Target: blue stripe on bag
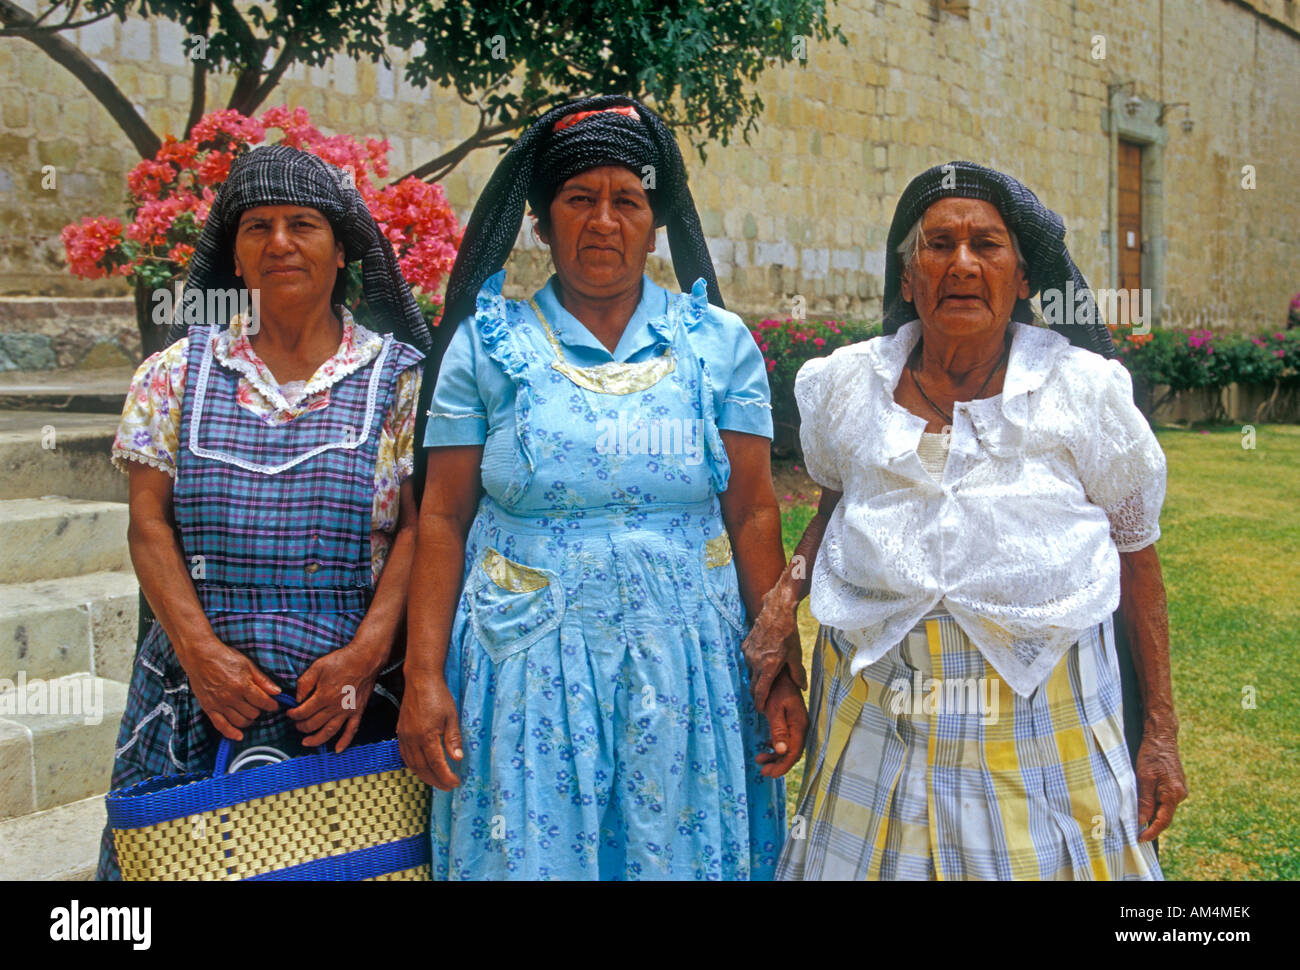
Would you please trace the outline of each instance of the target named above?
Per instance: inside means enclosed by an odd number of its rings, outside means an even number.
[[[362,880],[431,863],[432,856],[431,841],[426,833],[380,845],[312,861],[248,877],[245,881],[322,881]]]
[[[134,829],[189,816],[280,793],[332,781],[399,770],[404,767],[396,739],[351,747],[341,753],[317,753],[214,777],[209,773],[157,777],[128,788],[109,793],[106,799],[108,825],[114,829]]]

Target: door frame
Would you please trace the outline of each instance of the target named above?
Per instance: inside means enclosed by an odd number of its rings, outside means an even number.
[[[1154,329],[1162,324],[1165,284],[1164,276],[1167,241],[1164,230],[1164,146],[1167,140],[1167,131],[1159,122],[1160,102],[1145,99],[1132,117],[1125,111],[1125,103],[1131,95],[1121,87],[1112,86],[1108,110],[1102,111],[1102,127],[1109,137],[1108,192],[1109,197],[1106,241],[1108,274],[1107,287],[1117,287],[1119,283],[1119,143],[1121,139],[1139,145],[1142,150],[1141,276],[1144,287],[1151,290],[1151,325]]]

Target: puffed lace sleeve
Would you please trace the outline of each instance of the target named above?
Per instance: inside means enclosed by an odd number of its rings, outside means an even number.
[[[132,379],[111,453],[113,463],[120,471],[127,472],[127,461],[140,462],[161,470],[174,478],[179,444],[182,401],[186,382],[188,338],[184,338],[149,357],[140,365]]]
[[[835,368],[831,357],[809,359],[800,369],[796,376],[794,392],[800,415],[800,439],[805,465],[809,476],[819,484],[834,491],[843,491],[843,486],[838,461],[828,439],[829,421],[828,405],[835,390],[833,385]]]
[[[1130,373],[1117,361],[1097,358],[1090,366],[1089,382],[1096,392],[1080,396],[1091,405],[1080,417],[1081,429],[1073,449],[1081,481],[1089,500],[1105,511],[1110,523],[1112,538],[1120,552],[1134,552],[1159,540],[1159,516],[1166,490],[1166,458],[1147,421],[1134,402]]]

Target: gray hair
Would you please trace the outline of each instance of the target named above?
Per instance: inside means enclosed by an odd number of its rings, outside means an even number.
[[[910,268],[913,262],[919,254],[921,245],[925,242],[922,226],[923,214],[915,223],[897,247],[896,251],[903,259],[903,267],[905,271]],[[1020,247],[1016,233],[1008,227],[1007,230],[1010,237],[1012,247],[1018,261],[1019,268],[1024,275],[1028,277],[1028,267]]]

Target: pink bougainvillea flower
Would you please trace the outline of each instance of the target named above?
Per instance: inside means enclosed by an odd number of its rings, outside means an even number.
[[[90,219],[65,227],[62,234],[70,270],[76,275],[95,279],[111,274],[132,278],[148,266],[151,274],[161,267],[179,273],[187,267],[216,195],[214,189],[227,178],[234,159],[265,139],[268,128],[282,131],[281,143],[309,151],[349,172],[384,236],[391,242],[406,281],[436,306],[438,293],[454,262],[463,231],[441,188],[414,178],[377,188],[374,180],[388,177],[390,143],[385,139],[356,140],[344,135],[323,137],[304,108],[272,107],[255,119],[231,110],[215,111],[201,118],[184,141],[168,135],[154,158],[137,163],[127,178],[131,196],[126,229],[118,219]],[[125,240],[139,245],[124,250]],[[177,222],[188,212],[192,218]]]
[[[128,188],[134,198],[141,201],[159,198],[164,189],[171,188],[178,174],[178,169],[168,162],[147,159],[142,161],[126,175]]]
[[[200,163],[197,168],[197,174],[200,183],[205,186],[219,185],[227,179],[233,157],[230,153],[221,151],[210,151]]]
[[[196,146],[215,144],[246,142],[250,144],[260,143],[265,136],[264,124],[261,120],[243,115],[232,108],[209,113],[199,120],[191,131],[189,140]]]
[[[135,219],[125,230],[128,238],[148,246],[159,246],[163,245],[175,219],[184,212],[192,211],[197,207],[198,197],[189,192],[156,200],[150,200],[139,207]]]
[[[268,109],[259,117],[263,126],[268,128],[273,127],[281,129],[283,133],[282,143],[293,147],[304,148],[310,144],[314,144],[322,140],[322,135],[311,123],[309,114],[304,107],[290,109],[286,104]]]
[[[177,243],[167,254],[167,258],[179,264],[183,267],[187,267],[192,256],[195,250],[194,246],[184,243]]]
[[[109,271],[102,263],[106,254],[120,244],[123,228],[120,220],[113,218],[96,218],[84,218],[80,223],[65,226],[61,233],[61,238],[64,244],[70,271],[76,276],[87,279],[98,279],[109,275]]]
[[[203,187],[199,201],[194,210],[196,221],[201,225],[205,223],[210,213],[211,206],[215,200],[215,193],[210,187]]]

